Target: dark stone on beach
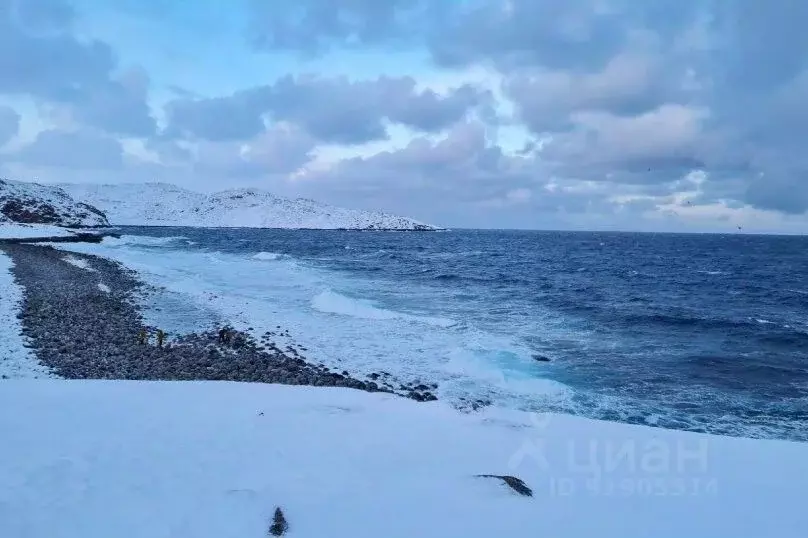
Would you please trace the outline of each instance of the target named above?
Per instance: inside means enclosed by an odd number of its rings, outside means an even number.
[[[511,488],[516,493],[523,496],[532,497],[533,493],[531,489],[520,479],[516,477],[508,475],[498,475],[482,474],[476,476],[483,478],[492,478],[499,479]]]

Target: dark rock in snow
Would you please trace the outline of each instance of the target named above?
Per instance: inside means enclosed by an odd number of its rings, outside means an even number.
[[[531,497],[533,494],[532,490],[520,479],[516,477],[508,475],[498,475],[482,474],[476,476],[483,478],[492,478],[499,479],[507,485],[514,491],[520,495]]]
[[[272,523],[269,529],[269,534],[273,536],[281,536],[285,534],[289,527],[285,517],[280,507],[277,507],[275,510]]]
[[[52,186],[26,182],[13,181],[5,179],[0,179],[0,223],[9,222],[25,224],[47,224],[73,228],[109,226],[105,213],[92,206],[75,200],[60,188]]]

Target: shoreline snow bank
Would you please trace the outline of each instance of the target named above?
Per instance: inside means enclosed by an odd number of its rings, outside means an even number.
[[[25,341],[22,335],[22,325],[18,317],[20,311],[23,294],[22,288],[16,283],[12,274],[13,261],[0,249],[0,378],[45,377],[52,377],[48,369],[39,363],[34,354],[29,348],[25,347]]]
[[[53,225],[12,223],[0,222],[0,243],[41,243],[45,242],[64,243],[100,243],[104,237],[117,235],[97,228],[92,230],[79,228],[66,228]]]
[[[0,536],[84,538],[154,536],[265,537],[276,505],[281,507],[289,522],[289,535],[300,538],[329,536],[378,537],[483,537],[498,536],[609,537],[754,536],[803,537],[808,521],[803,501],[808,492],[808,444],[727,438],[553,415],[534,415],[490,409],[475,415],[462,415],[442,403],[420,404],[389,395],[339,389],[214,382],[5,381],[0,392],[0,411],[0,484]],[[515,475],[532,487],[534,497],[520,497],[496,480],[474,478],[479,474]]]
[[[34,224],[0,223],[0,239],[25,239],[47,237],[70,237],[75,235],[74,232],[66,228],[53,225]]]

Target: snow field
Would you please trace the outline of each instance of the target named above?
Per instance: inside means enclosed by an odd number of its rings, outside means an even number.
[[[808,490],[808,444],[718,437],[552,415],[538,416],[492,409],[465,416],[439,402],[421,404],[387,395],[337,389],[215,382],[39,381],[4,381],[0,387],[0,485],[0,536],[19,538],[265,537],[276,505],[284,510],[292,537],[448,537],[534,536],[619,538],[634,537],[804,537],[808,524],[804,503]],[[533,489],[533,497],[520,497],[497,479],[477,478],[478,474],[515,475]]]

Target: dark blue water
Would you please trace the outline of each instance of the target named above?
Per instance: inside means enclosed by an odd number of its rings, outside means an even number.
[[[546,403],[551,409],[605,419],[724,434],[808,440],[808,237],[494,231],[455,231],[444,233],[392,233],[321,231],[163,229],[125,229],[127,234],[188,238],[179,248],[235,254],[266,252],[281,253],[312,267],[341,274],[386,308],[460,320],[475,329],[512,338],[527,350],[526,356],[491,358],[504,361],[530,362],[532,353],[546,357],[552,362],[531,365],[530,374],[556,380],[574,389],[568,403]]]

